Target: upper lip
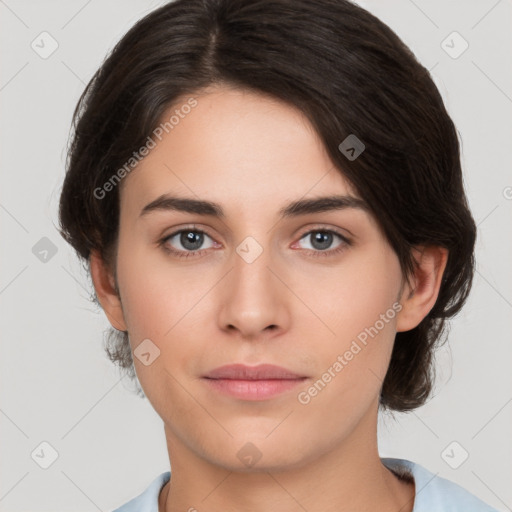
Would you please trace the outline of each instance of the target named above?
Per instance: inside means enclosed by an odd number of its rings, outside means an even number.
[[[255,366],[249,366],[242,364],[229,364],[217,368],[209,372],[205,377],[212,379],[254,380],[265,380],[276,379],[287,380],[305,378],[305,376],[299,375],[285,368],[270,364],[262,364]]]

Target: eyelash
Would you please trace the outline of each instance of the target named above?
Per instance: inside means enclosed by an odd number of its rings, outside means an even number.
[[[191,232],[204,234],[213,239],[207,232],[194,226],[183,228],[168,235],[159,241],[159,246],[162,246],[165,252],[179,258],[198,257],[209,249],[204,249],[193,251],[180,251],[169,248],[166,244],[168,240],[183,232]],[[313,233],[328,233],[336,235],[340,238],[343,243],[338,247],[334,249],[319,251],[321,250],[312,250],[306,249],[304,250],[314,257],[332,257],[337,255],[346,249],[346,246],[351,246],[352,242],[338,231],[331,229],[316,228],[302,234],[299,240]]]

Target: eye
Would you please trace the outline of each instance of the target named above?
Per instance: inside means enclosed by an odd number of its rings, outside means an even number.
[[[161,240],[160,244],[166,252],[174,256],[187,258],[201,255],[209,249],[222,246],[216,242],[204,231],[194,226],[173,232]],[[315,229],[307,232],[291,247],[294,248],[303,240],[311,240],[310,244],[311,248],[305,247],[307,253],[314,257],[321,256],[334,256],[341,252],[351,245],[351,241],[341,234],[334,230],[330,229]],[[206,236],[211,242],[207,247],[203,247]],[[338,245],[334,248],[330,248],[337,237]]]
[[[310,230],[302,236],[299,241],[311,239],[311,250],[307,247],[305,248],[311,252],[313,256],[331,256],[337,254],[345,249],[352,243],[343,235],[333,230],[323,229]],[[334,238],[338,238],[339,242],[335,248],[331,249]]]
[[[186,228],[175,232],[161,240],[160,243],[166,251],[180,257],[188,257],[200,254],[205,250],[220,245],[215,242],[206,247],[202,247],[206,237],[212,241],[211,237],[204,231],[196,228]]]

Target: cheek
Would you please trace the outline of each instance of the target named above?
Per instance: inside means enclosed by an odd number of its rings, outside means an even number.
[[[303,306],[295,307],[293,300],[287,305],[291,318],[290,329],[303,333],[297,341],[303,353],[309,352],[316,361],[315,367],[320,376],[330,368],[337,376],[328,387],[339,390],[337,397],[344,397],[354,387],[375,391],[378,376],[384,376],[394,340],[394,311],[392,307],[398,291],[400,271],[396,257],[390,252],[363,251],[336,267],[312,267],[309,273],[300,267],[288,269],[288,275],[283,271],[285,280],[315,315],[306,314]],[[202,272],[183,271],[178,264],[170,265],[163,255],[155,255],[155,249],[141,249],[133,242],[120,240],[118,267],[118,276],[121,287],[124,314],[130,337],[131,349],[135,350],[142,340],[149,339],[159,348],[161,356],[154,369],[163,366],[173,372],[173,368],[186,375],[191,369],[191,354],[205,354],[208,348],[207,324],[215,324],[215,293],[205,296],[217,279],[212,273],[211,280]],[[134,360],[142,387],[146,379],[170,378],[158,372],[149,372],[147,367]],[[332,367],[338,360],[338,355],[343,357],[343,369],[337,373]]]
[[[120,242],[117,272],[121,290],[123,313],[129,334],[130,346],[134,356],[134,362],[138,378],[147,396],[156,400],[163,390],[172,395],[176,383],[171,376],[179,377],[178,373],[194,373],[195,368],[191,367],[195,355],[203,353],[204,347],[204,319],[207,314],[208,301],[204,297],[211,286],[203,274],[193,272],[183,273],[176,264],[173,268],[165,261],[165,257],[155,254],[155,249],[126,251],[126,247],[136,247],[127,240],[124,244]],[[151,353],[151,365],[146,365],[136,357],[142,348]],[[163,395],[161,399],[168,400]]]
[[[322,346],[319,358],[318,372],[310,385],[299,390],[297,400],[305,422],[311,422],[324,432],[339,433],[346,435],[355,428],[370,408],[378,399],[390,360],[395,332],[394,327],[396,314],[394,309],[368,308],[366,303],[362,314],[357,308],[357,303],[351,302],[352,317],[348,312],[344,312],[345,324],[340,322],[335,341]],[[385,320],[380,319],[383,312]]]
[[[304,302],[316,318],[298,315],[292,320],[306,331],[316,330],[316,338],[322,338],[322,343],[327,352],[331,352],[331,347],[339,349],[373,326],[395,301],[398,289],[400,271],[397,259],[391,251],[382,251],[374,250],[361,251],[336,267],[311,267],[307,273],[301,266],[292,267],[283,275],[289,285]],[[124,315],[132,343],[136,344],[146,338],[154,339],[157,344],[170,342],[187,325],[196,325],[198,321],[215,312],[215,304],[211,303],[212,297],[205,297],[211,287],[207,284],[217,280],[213,274],[208,280],[204,267],[202,272],[191,272],[189,264],[182,270],[177,262],[170,265],[163,254],[157,253],[155,249],[142,248],[127,238],[119,243],[118,276],[121,288]],[[295,311],[289,303],[290,315]],[[204,311],[208,304],[212,311]],[[229,293],[223,293],[222,297],[229,297]]]
[[[397,302],[401,273],[397,258],[390,252],[381,253],[378,258],[363,255],[339,272],[339,278],[333,283],[332,275],[322,293],[309,294],[308,299],[318,307],[319,316],[332,332],[327,331],[318,347],[321,365],[318,384],[308,392],[305,401],[311,396],[322,395],[321,399],[317,401],[317,406],[328,405],[329,401],[345,406],[364,409],[365,404],[374,399],[384,379],[391,355],[395,334],[396,316],[401,306]]]
[[[118,277],[121,288],[121,297],[125,319],[129,332],[135,338],[154,338],[160,340],[170,338],[183,321],[188,322],[196,312],[196,307],[207,290],[207,286],[202,278],[193,273],[184,274],[175,263],[172,267],[166,260],[162,249],[149,248],[137,248],[136,241],[131,242],[127,239],[124,245],[120,241],[118,265]],[[125,248],[132,246],[133,250],[129,251]]]
[[[398,260],[391,249],[361,251],[341,264],[337,269],[323,269],[318,273],[302,277],[302,286],[298,279],[295,287],[301,286],[299,294],[307,298],[307,303],[325,326],[324,340],[337,348],[355,338],[377,324],[377,330],[382,331],[383,337],[390,337],[395,323],[396,310],[401,278],[401,272]]]

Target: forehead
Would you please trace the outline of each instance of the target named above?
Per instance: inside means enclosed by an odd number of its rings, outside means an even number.
[[[154,146],[129,175],[122,180],[122,202],[142,208],[145,204],[163,193],[172,192],[241,205],[274,203],[276,209],[288,199],[329,193],[357,195],[329,157],[319,137],[306,117],[297,109],[277,99],[245,90],[217,87],[191,95],[184,95],[162,117],[160,140],[153,136]],[[182,108],[192,96],[197,103],[191,108]],[[172,115],[174,124],[165,125]]]

